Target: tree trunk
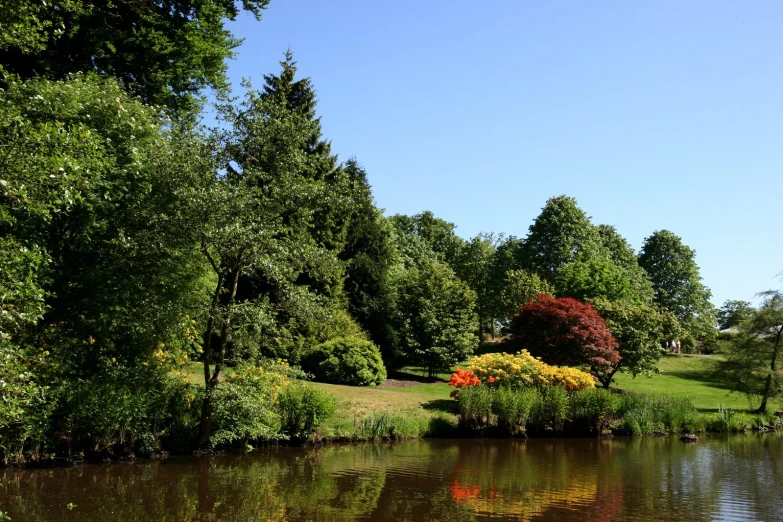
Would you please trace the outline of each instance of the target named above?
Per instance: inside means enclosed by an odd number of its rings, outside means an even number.
[[[199,446],[203,448],[207,447],[211,431],[212,411],[213,413],[212,396],[219,383],[227,350],[228,336],[231,320],[230,309],[236,297],[239,275],[242,269],[238,268],[233,272],[231,291],[225,303],[229,310],[220,332],[220,346],[215,363],[214,372],[210,373],[209,363],[212,352],[212,329],[214,324],[212,315],[208,322],[208,329],[205,333],[204,364],[204,371],[206,392],[202,407],[200,423]],[[222,287],[223,277],[218,280],[218,286],[215,293],[213,304],[215,304],[219,298]]]

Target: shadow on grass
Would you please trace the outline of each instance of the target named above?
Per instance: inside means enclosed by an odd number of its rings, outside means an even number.
[[[691,370],[670,370],[665,372],[665,375],[675,377],[681,379],[702,383],[712,388],[730,391],[733,389],[730,386],[722,382],[710,373],[701,371]]]
[[[459,414],[458,404],[456,400],[452,399],[435,399],[422,404],[422,408],[429,411],[437,411],[445,413],[454,414]]]
[[[422,383],[431,383],[448,382],[443,379],[438,377],[429,377],[399,370],[389,370],[387,373],[387,378],[393,380],[406,381],[410,381]]]

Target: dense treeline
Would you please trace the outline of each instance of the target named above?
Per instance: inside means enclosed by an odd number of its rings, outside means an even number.
[[[470,357],[483,340],[515,333],[509,321],[519,307],[543,294],[578,300],[601,314],[616,341],[617,356],[598,372],[606,387],[621,366],[634,374],[654,369],[664,341],[713,337],[715,317],[691,250],[671,231],[654,231],[637,254],[612,226],[594,225],[572,197],[549,199],[524,238],[483,233],[466,240],[456,234],[455,225],[427,213],[386,217],[375,204],[365,170],[355,158],[341,162],[322,133],[313,84],[299,75],[291,52],[286,53],[279,72],[265,75],[260,90],[245,82],[239,99],[221,96],[216,129],[196,125],[206,86],[228,95],[225,60],[239,43],[224,26],[239,13],[233,2],[160,1],[12,3],[0,7],[0,378],[0,449],[4,456],[88,451],[117,444],[146,449],[210,447],[219,443],[301,435],[308,421],[297,418],[295,430],[284,423],[305,400],[326,412],[331,406],[314,392],[290,389],[288,380],[302,375],[282,362],[264,363],[277,369],[274,380],[256,370],[259,362],[282,359],[328,376],[366,384],[379,382],[388,367],[419,366],[434,374]],[[199,362],[204,385],[196,388],[183,381],[184,369]],[[266,0],[244,0],[242,6],[260,19]]]

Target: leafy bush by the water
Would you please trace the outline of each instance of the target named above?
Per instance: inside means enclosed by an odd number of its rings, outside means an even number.
[[[576,431],[587,433],[600,433],[604,427],[608,427],[612,420],[620,399],[617,395],[608,390],[602,388],[586,389],[572,394],[569,403],[569,418]]]
[[[117,444],[133,447],[136,441],[140,452],[146,453],[155,449],[155,434],[165,431],[178,422],[187,412],[195,398],[188,383],[175,376],[155,370],[139,369],[120,369],[90,379],[74,380],[62,389],[62,397],[55,417],[64,419],[62,427],[71,438],[71,446],[76,449],[82,448],[95,451]]]
[[[227,445],[240,441],[246,444],[254,441],[275,439],[280,437],[281,420],[276,410],[276,403],[279,390],[288,383],[287,378],[280,373],[263,368],[248,365],[239,367],[229,374],[214,392],[212,417],[213,427],[210,442],[212,447]]]
[[[336,407],[334,397],[326,392],[317,389],[310,385],[302,383],[295,383],[281,389],[278,398],[278,405],[280,413],[283,434],[292,438],[306,438],[318,429],[334,412]]]
[[[487,386],[482,385],[478,386],[468,386],[462,389],[457,397],[459,406],[460,418],[461,422],[467,426],[475,428],[480,428],[489,425],[492,414],[494,390]]]
[[[506,386],[502,386],[495,391],[492,404],[492,410],[497,416],[497,425],[507,430],[511,435],[516,435],[525,433],[527,423],[533,408],[539,400],[540,394],[534,389],[514,389]]]
[[[317,380],[330,383],[363,386],[381,384],[386,378],[386,370],[382,361],[380,351],[376,345],[369,341],[351,338],[340,338],[317,345],[302,361],[302,366],[304,370],[314,375]]]
[[[493,353],[471,358],[466,365],[483,383],[498,383],[498,385],[509,385],[515,387],[536,387],[559,386],[571,391],[595,387],[595,380],[590,374],[574,368],[551,366],[532,356],[525,349],[515,355],[504,353]]]
[[[569,396],[566,390],[560,386],[548,386],[540,389],[539,397],[532,413],[535,422],[538,428],[545,431],[558,432],[562,430],[564,424],[568,417]]]
[[[673,433],[702,431],[704,429],[703,420],[689,399],[662,395],[623,394],[617,408],[617,416],[623,418],[622,430],[633,435],[646,435],[656,433]]]
[[[429,424],[427,420],[419,417],[381,412],[370,416],[361,420],[356,428],[354,435],[357,439],[364,440],[395,440],[416,437],[423,435],[427,430]]]

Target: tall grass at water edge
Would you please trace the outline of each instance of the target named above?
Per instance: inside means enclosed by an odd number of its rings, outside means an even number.
[[[617,434],[638,435],[655,435],[708,432],[723,433],[783,427],[783,421],[773,416],[748,416],[720,406],[716,414],[700,413],[688,398],[665,395],[620,394],[603,389],[589,389],[569,393],[558,387],[537,389],[493,388],[484,386],[462,388],[458,396],[460,425],[465,432],[505,435],[547,434],[552,435],[594,435],[609,431]]]

